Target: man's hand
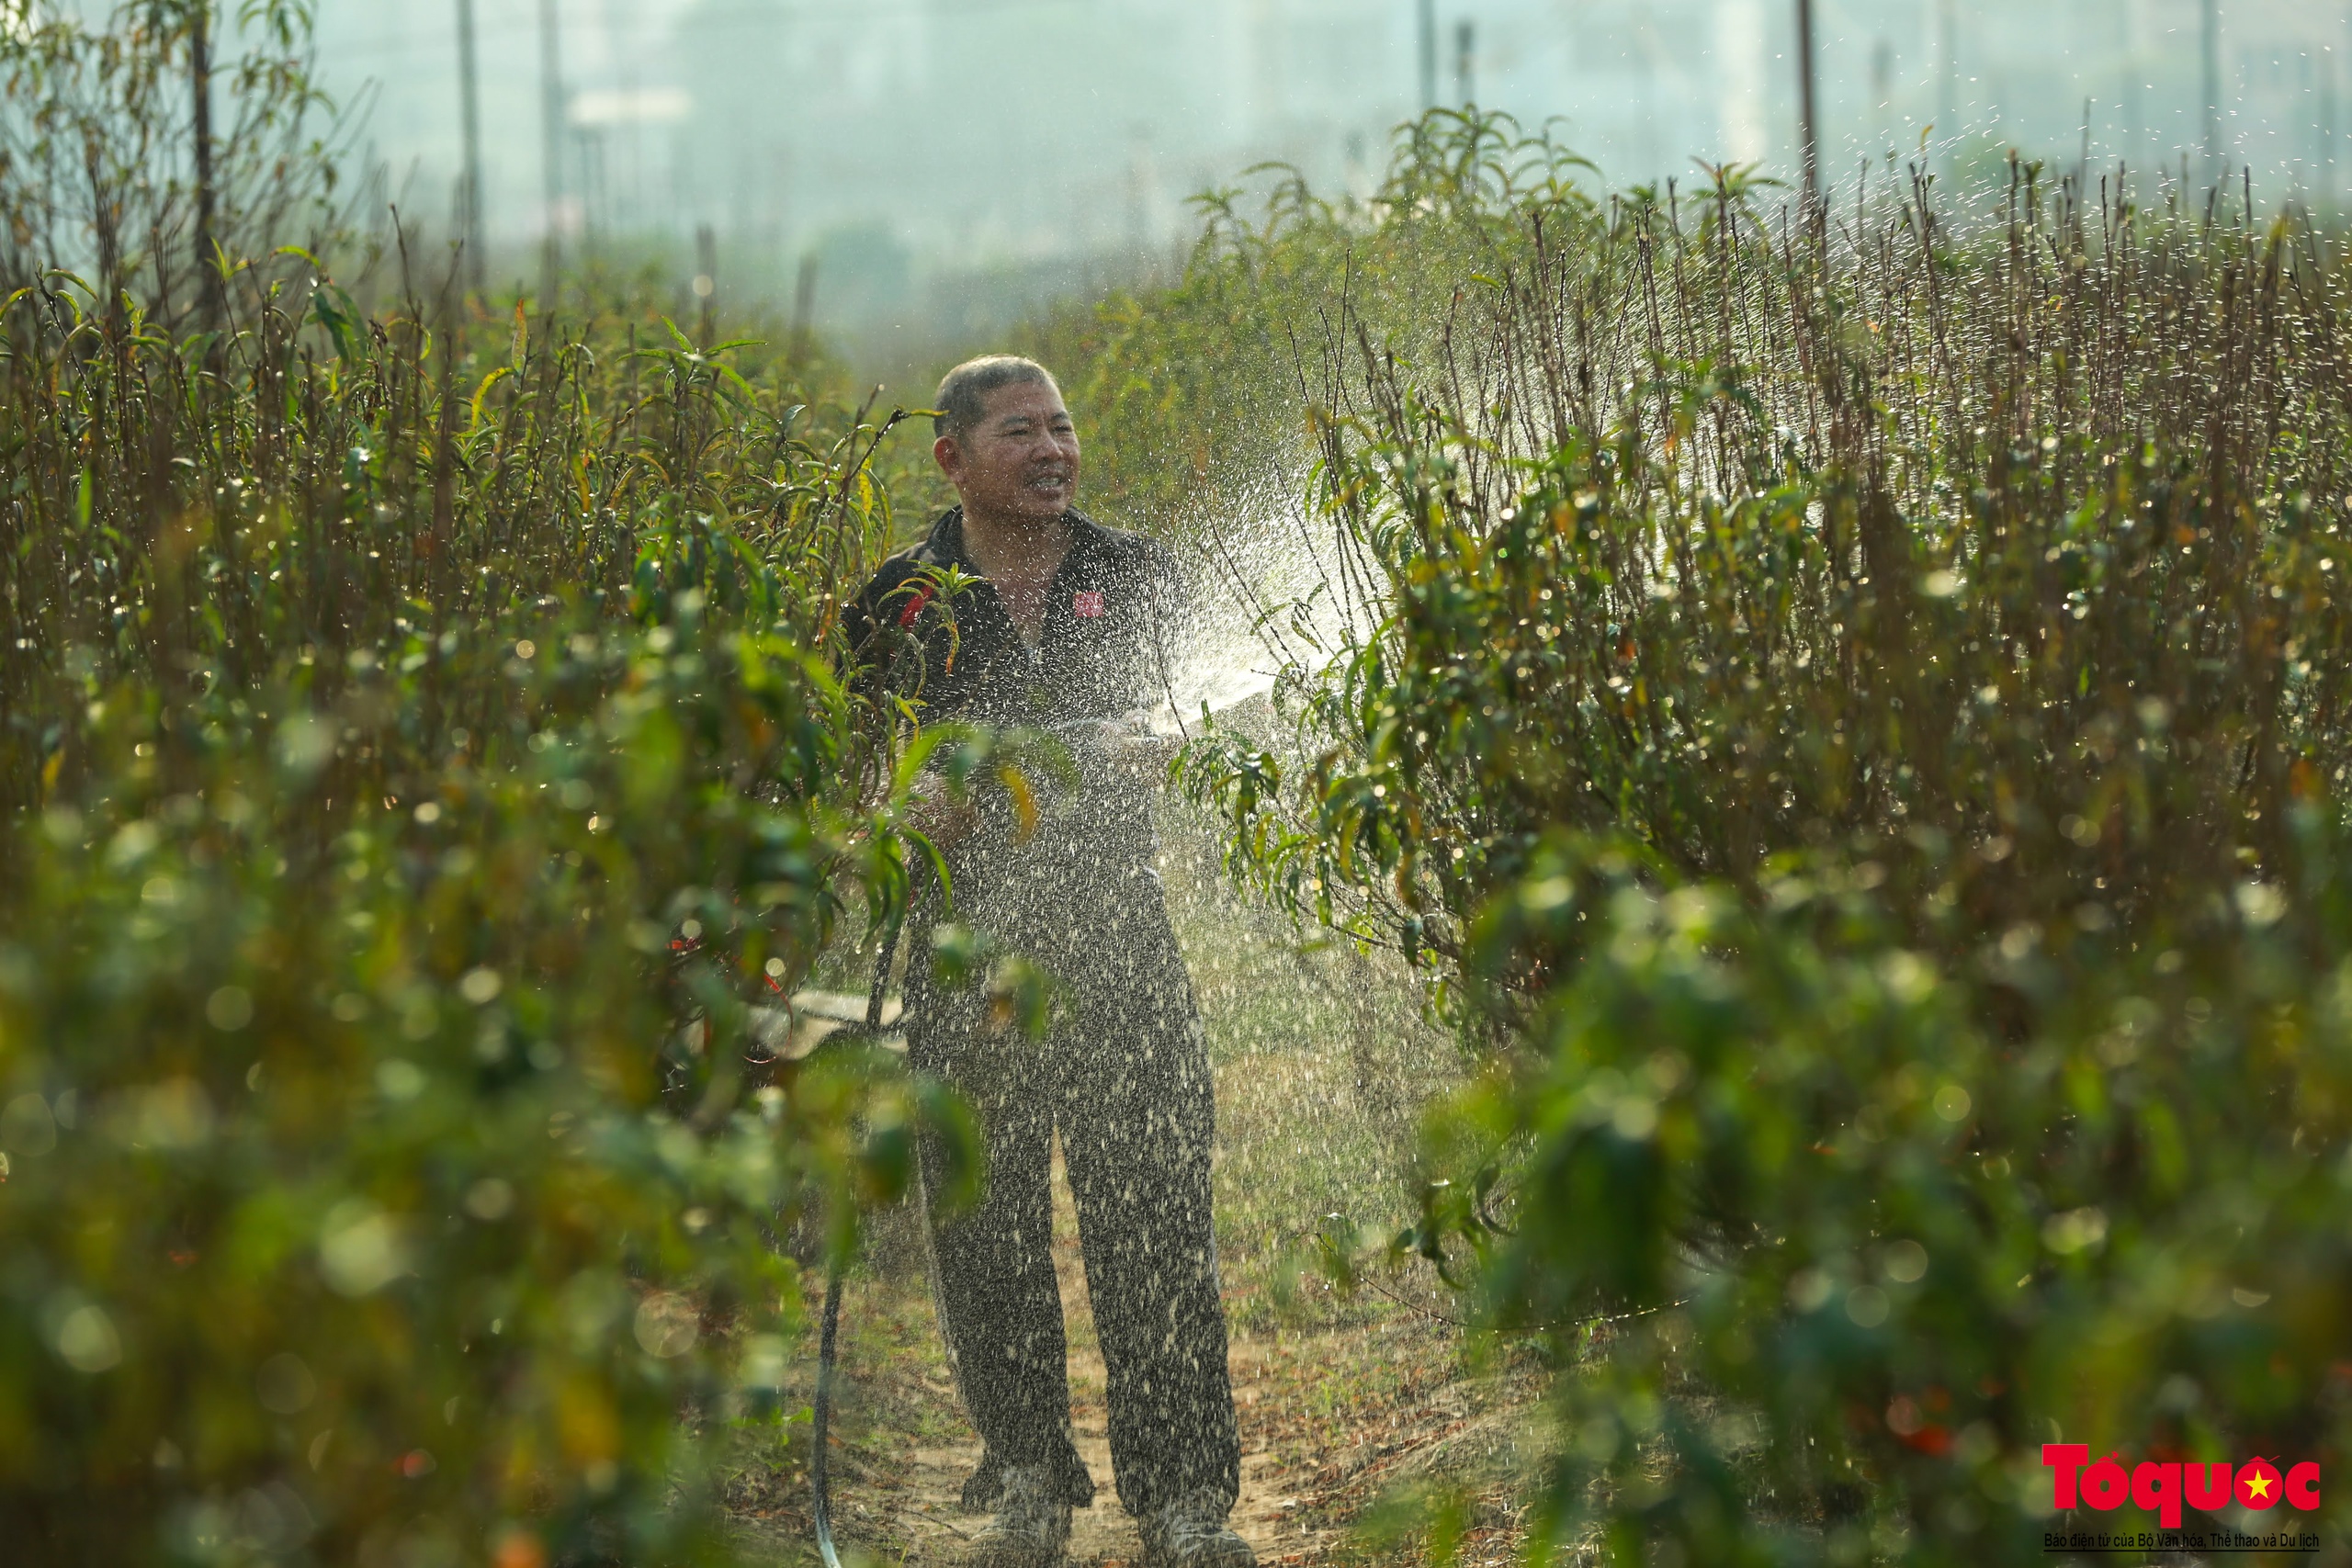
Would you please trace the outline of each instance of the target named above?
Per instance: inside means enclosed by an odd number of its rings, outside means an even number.
[[[979,813],[971,800],[956,798],[944,779],[928,773],[918,781],[902,818],[906,826],[928,839],[941,851],[950,850],[973,835],[979,829]]]
[[[1139,711],[1118,718],[1092,722],[1081,727],[1070,741],[1074,748],[1092,747],[1116,770],[1135,780],[1158,782],[1182,744],[1180,738],[1157,735],[1150,730],[1147,716]]]
[[[1183,742],[1181,737],[1161,735],[1147,732],[1122,735],[1113,745],[1111,754],[1117,764],[1133,774],[1156,781],[1164,775],[1169,765],[1182,748]]]

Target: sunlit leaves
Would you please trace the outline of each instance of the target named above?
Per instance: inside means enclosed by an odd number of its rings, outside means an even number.
[[[1105,377],[1135,343],[1234,341],[1215,362],[1243,385],[1280,364],[1307,406],[1304,495],[1325,587],[1369,609],[1338,647],[1282,648],[1278,745],[1215,732],[1190,747],[1179,776],[1227,822],[1228,866],[1294,912],[1423,962],[1488,1072],[1427,1123],[1422,1215],[1395,1247],[1442,1264],[1506,1328],[1543,1337],[1559,1362],[1557,1469],[1535,1534],[1640,1561],[2039,1561],[2034,1453],[2052,1430],[2138,1450],[2329,1452],[2346,1437],[2331,1385],[2352,1273],[2335,1206],[2351,1141],[2337,968],[2352,937],[2341,892],[2352,654],[2341,623],[2344,263],[2324,235],[2160,217],[2095,223],[2071,190],[2055,209],[2026,167],[2002,220],[1979,235],[1898,194],[1810,236],[1759,220],[1752,181],[1719,169],[1712,199],[1652,188],[1611,204],[1510,205],[1433,120],[1409,172],[1427,199],[1349,231],[1295,193],[1270,224],[1126,322]],[[1463,286],[1437,309],[1385,285],[1435,276]],[[1324,1248],[1343,1274],[1367,1255],[1346,1236]],[[1288,359],[1250,334],[1263,321],[1290,332]]]

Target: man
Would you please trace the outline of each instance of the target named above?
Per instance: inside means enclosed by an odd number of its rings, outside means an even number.
[[[940,386],[934,457],[960,499],[918,546],[885,562],[851,615],[852,647],[888,688],[920,702],[926,718],[1052,730],[1069,744],[1076,782],[1035,800],[934,801],[919,820],[947,862],[957,918],[995,946],[1042,965],[1060,987],[1052,1022],[1039,1040],[1006,1025],[973,990],[935,982],[926,931],[942,907],[936,896],[914,921],[905,996],[910,1062],[952,1082],[975,1110],[987,1145],[989,1183],[978,1208],[952,1216],[934,1208],[942,1177],[936,1147],[923,1150],[922,1183],[940,1317],[959,1393],[984,1441],[984,1461],[964,1491],[967,1508],[996,1510],[973,1551],[984,1568],[1038,1568],[1063,1554],[1073,1507],[1090,1505],[1094,1486],[1070,1439],[1064,1325],[1050,1249],[1049,1156],[1059,1133],[1108,1384],[1110,1440],[1119,1498],[1140,1525],[1146,1560],[1157,1568],[1250,1568],[1251,1551],[1224,1522],[1238,1491],[1238,1453],[1210,1209],[1211,1084],[1194,999],[1163,905],[1146,776],[1153,751],[1127,721],[1166,690],[1165,640],[1178,595],[1171,558],[1155,542],[1098,525],[1073,509],[1081,450],[1054,378],[1033,361],[996,355],[958,366]],[[944,604],[937,581],[951,566],[980,581]]]

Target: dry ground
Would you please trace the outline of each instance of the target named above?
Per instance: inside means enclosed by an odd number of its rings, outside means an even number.
[[[1230,1360],[1243,1452],[1243,1490],[1232,1521],[1267,1564],[1314,1564],[1385,1553],[1359,1528],[1380,1499],[1417,1482],[1453,1482],[1476,1497],[1468,1561],[1499,1559],[1513,1542],[1517,1483],[1534,1465],[1529,1415],[1535,1382],[1526,1369],[1478,1369],[1459,1331],[1424,1313],[1377,1298],[1335,1307],[1311,1281],[1302,1302],[1277,1312],[1250,1299],[1261,1286],[1227,1287],[1234,1333]],[[888,1270],[854,1281],[845,1298],[844,1402],[835,1451],[836,1513],[842,1546],[879,1562],[952,1563],[986,1517],[963,1515],[956,1495],[981,1452],[948,1382],[926,1289],[917,1270]],[[1069,1201],[1057,1175],[1056,1250],[1069,1332],[1073,1427],[1099,1490],[1095,1506],[1077,1514],[1069,1554],[1074,1563],[1133,1563],[1138,1555],[1136,1529],[1116,1501],[1106,1433],[1103,1368],[1094,1340]],[[786,1440],[747,1445],[730,1489],[730,1503],[752,1555],[802,1562],[812,1556],[805,1424],[788,1428]]]

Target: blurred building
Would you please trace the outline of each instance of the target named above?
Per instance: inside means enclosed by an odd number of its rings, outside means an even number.
[[[538,0],[474,0],[481,37],[490,242],[520,269],[551,220],[573,245],[683,247],[703,224],[716,230],[730,283],[786,297],[811,257],[820,321],[913,330],[974,330],[1045,293],[1173,259],[1198,225],[1188,197],[1267,159],[1295,164],[1321,192],[1365,191],[1376,181],[1393,126],[1419,108],[1425,80],[1450,104],[1464,94],[1555,133],[1599,164],[1607,184],[1702,178],[1693,160],[1753,162],[1792,180],[1798,160],[1792,0],[1433,0],[1436,59],[1424,63],[1419,0],[556,0],[562,76],[561,201],[543,199]],[[2327,0],[1816,0],[1826,176],[1849,192],[1860,171],[1918,164],[1948,177],[1989,175],[2013,147],[2052,166],[2187,170],[2193,183],[2246,165],[2262,197],[2335,204],[2352,4]],[[321,51],[331,85],[370,112],[356,142],[416,215],[448,212],[458,166],[454,1],[321,0]]]

